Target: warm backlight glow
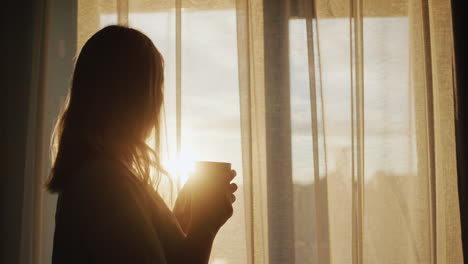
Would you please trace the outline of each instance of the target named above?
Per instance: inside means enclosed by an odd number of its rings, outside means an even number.
[[[164,169],[168,171],[178,189],[185,184],[191,174],[194,172],[196,157],[189,144],[184,144],[184,146],[180,153],[164,153],[167,155],[162,155],[160,161]],[[155,143],[154,136],[151,136],[146,142],[148,146],[154,149]],[[150,175],[154,175],[153,171]]]
[[[163,165],[176,180],[179,186],[179,187],[183,186],[188,179],[190,175],[194,172],[195,164],[196,159],[194,153],[188,148],[184,148],[179,155],[175,155],[167,160],[162,161]]]

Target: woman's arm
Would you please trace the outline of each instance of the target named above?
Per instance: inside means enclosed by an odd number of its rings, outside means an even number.
[[[183,257],[182,262],[177,262],[180,263],[207,264],[209,260],[214,239],[217,234],[200,228],[192,230],[187,234],[185,242],[185,253]]]
[[[209,230],[201,224],[197,224],[194,220],[192,223],[192,207],[191,209],[192,196],[191,189],[187,183],[180,191],[177,198],[173,211],[177,222],[176,224],[180,227],[180,232],[183,233],[183,239],[178,242],[178,252],[175,252],[169,261],[173,263],[185,263],[204,264],[208,263],[214,239],[217,233]]]
[[[237,189],[237,185],[229,183],[236,175],[236,171],[231,171],[229,178],[228,184],[220,190],[206,190],[206,188],[199,188],[196,183],[189,181],[180,192],[173,211],[181,228],[186,235],[183,242],[184,254],[178,256],[177,263],[187,263],[204,264],[208,263],[214,239],[221,226],[232,216],[233,212],[232,203],[236,200],[233,194]]]

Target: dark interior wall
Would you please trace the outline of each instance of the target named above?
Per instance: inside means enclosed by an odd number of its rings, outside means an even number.
[[[463,251],[466,264],[468,261],[468,197],[467,191],[468,185],[468,175],[467,146],[468,142],[467,117],[467,90],[468,86],[467,79],[468,75],[467,68],[467,50],[468,46],[466,32],[466,25],[468,25],[468,21],[466,13],[466,0],[452,0],[455,49],[455,59],[457,90],[457,99],[456,101],[458,116],[456,123],[457,135],[457,150],[458,182],[460,202],[460,208],[462,228]]]
[[[29,110],[28,106],[32,76],[34,27],[35,12],[38,1],[28,0],[9,1],[6,10],[8,10],[8,22],[6,32],[2,32],[2,42],[7,45],[6,59],[7,65],[1,68],[6,70],[6,89],[7,95],[6,99],[7,117],[6,129],[7,139],[6,147],[7,165],[7,172],[2,179],[0,225],[2,237],[0,245],[0,263],[19,263],[21,228],[21,214],[23,198],[23,179],[26,153],[27,123]]]
[[[61,112],[70,86],[76,52],[77,34],[77,0],[47,0],[50,1],[48,12],[47,53],[45,57],[46,61],[46,69],[44,73],[45,83],[43,94],[43,101],[42,144],[41,166],[42,176],[41,183],[45,182],[48,176],[51,166],[50,153],[50,139],[57,119]],[[40,257],[43,264],[50,263],[52,255],[53,237],[55,226],[55,213],[57,196],[43,191],[42,196],[43,201],[41,215],[42,219],[41,234],[41,248]]]
[[[4,9],[8,12],[5,16],[7,23],[2,23],[6,28],[3,32],[1,44],[6,46],[6,60],[2,58],[5,76],[6,84],[1,86],[6,96],[1,96],[7,117],[4,124],[6,136],[2,137],[6,142],[4,149],[7,159],[0,159],[7,165],[7,173],[2,174],[0,209],[0,229],[2,237],[0,244],[0,263],[14,263],[34,261],[41,263],[50,263],[54,225],[55,203],[56,197],[47,193],[41,188],[46,179],[50,169],[49,142],[53,127],[68,91],[76,48],[76,26],[77,4],[76,0],[29,0],[24,1],[9,1]],[[33,239],[41,239],[32,244]]]

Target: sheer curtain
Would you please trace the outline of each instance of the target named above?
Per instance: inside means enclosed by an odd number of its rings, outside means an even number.
[[[174,176],[175,188],[181,187],[193,160],[231,161],[239,174],[236,180],[240,187],[233,217],[222,229],[215,242],[211,263],[463,263],[461,241],[454,139],[453,50],[450,0],[288,0],[185,0],[163,1],[129,0],[78,0],[78,50],[94,32],[108,24],[129,24],[150,36],[166,59],[165,110],[165,126],[162,144],[164,162]],[[163,185],[160,191],[165,194],[169,185]]]
[[[413,0],[401,1],[354,0],[344,1],[254,1],[238,0],[237,5],[239,42],[239,59],[243,145],[244,185],[248,251],[248,260],[254,263],[462,263],[455,155],[453,88],[453,49],[450,1]]]

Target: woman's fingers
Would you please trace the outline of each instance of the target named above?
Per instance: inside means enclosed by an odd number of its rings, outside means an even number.
[[[236,200],[236,196],[233,194],[231,194],[231,200],[230,198],[231,203],[234,203]]]
[[[230,204],[234,203],[236,200],[236,196],[234,194],[230,193],[228,193],[227,196],[228,200]]]
[[[238,189],[238,187],[235,183],[231,183],[229,186],[226,194],[229,202],[230,202],[230,204],[234,203],[236,201],[236,197],[233,193]]]
[[[234,170],[231,170],[230,174],[229,175],[229,182],[233,180],[237,174],[238,173]]]
[[[229,186],[229,189],[230,193],[234,193],[238,188],[237,184],[233,183],[232,182]]]

